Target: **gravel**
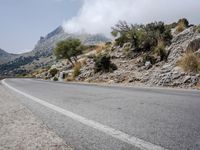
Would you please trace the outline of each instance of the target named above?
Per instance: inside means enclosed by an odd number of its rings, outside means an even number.
[[[41,120],[34,116],[34,114],[24,106],[16,99],[14,95],[10,94],[8,90],[0,84],[0,149],[8,150],[6,149],[25,150],[58,150],[56,149],[63,150],[71,150],[73,149],[66,145],[62,138],[61,138],[54,132],[45,125]]]

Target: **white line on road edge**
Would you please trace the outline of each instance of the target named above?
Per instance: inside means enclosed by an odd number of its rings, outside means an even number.
[[[68,117],[85,125],[93,128],[105,133],[106,134],[111,136],[122,141],[132,145],[143,150],[168,150],[162,147],[151,143],[138,138],[133,136],[131,136],[123,132],[112,128],[108,126],[104,125],[92,120],[90,120],[74,113],[66,110],[40,99],[25,93],[11,86],[5,82],[5,78],[3,81],[2,79],[2,84],[3,84],[12,90],[34,101],[57,112],[58,112]]]

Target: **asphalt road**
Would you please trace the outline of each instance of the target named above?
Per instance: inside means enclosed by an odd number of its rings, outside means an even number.
[[[39,117],[51,128],[69,144],[75,149],[80,150],[129,150],[148,149],[191,150],[200,150],[200,91],[185,90],[181,90],[146,88],[134,88],[112,87],[107,87],[90,85],[76,84],[66,84],[27,79],[6,79],[4,82],[11,94],[20,100],[25,105],[36,115]]]

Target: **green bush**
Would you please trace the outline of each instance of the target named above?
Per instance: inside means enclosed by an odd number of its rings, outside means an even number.
[[[58,72],[59,71],[55,68],[54,68],[49,71],[49,72],[52,77],[54,77]]]
[[[154,50],[160,40],[165,41],[165,45],[169,45],[171,42],[172,37],[170,29],[162,22],[156,22],[145,25],[129,25],[125,22],[119,22],[116,26],[112,28],[112,33],[115,37],[119,37],[116,40],[116,44],[120,46],[122,46],[126,43],[129,42],[131,43],[133,48],[135,48],[135,51],[139,52],[152,51]]]
[[[106,54],[100,54],[94,58],[95,65],[94,68],[95,73],[103,71],[101,72],[111,72],[115,70],[117,70],[117,66],[115,64],[111,63],[110,58],[110,56]]]
[[[125,44],[124,43],[128,42],[129,40],[126,34],[121,35],[119,38],[118,37],[115,41],[115,44],[121,47]]]
[[[55,77],[54,76],[53,81],[58,81],[58,79],[59,78]]]

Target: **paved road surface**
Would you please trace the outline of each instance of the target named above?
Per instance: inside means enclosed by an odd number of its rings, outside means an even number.
[[[13,91],[12,94],[20,98],[21,102],[29,108],[33,113],[41,118],[48,126],[54,130],[69,144],[75,149],[82,150],[127,150],[150,149],[189,150],[200,150],[200,92],[196,91],[144,88],[134,88],[108,87],[87,85],[75,84],[66,84],[27,79],[7,79],[3,82],[9,87],[8,90]]]

